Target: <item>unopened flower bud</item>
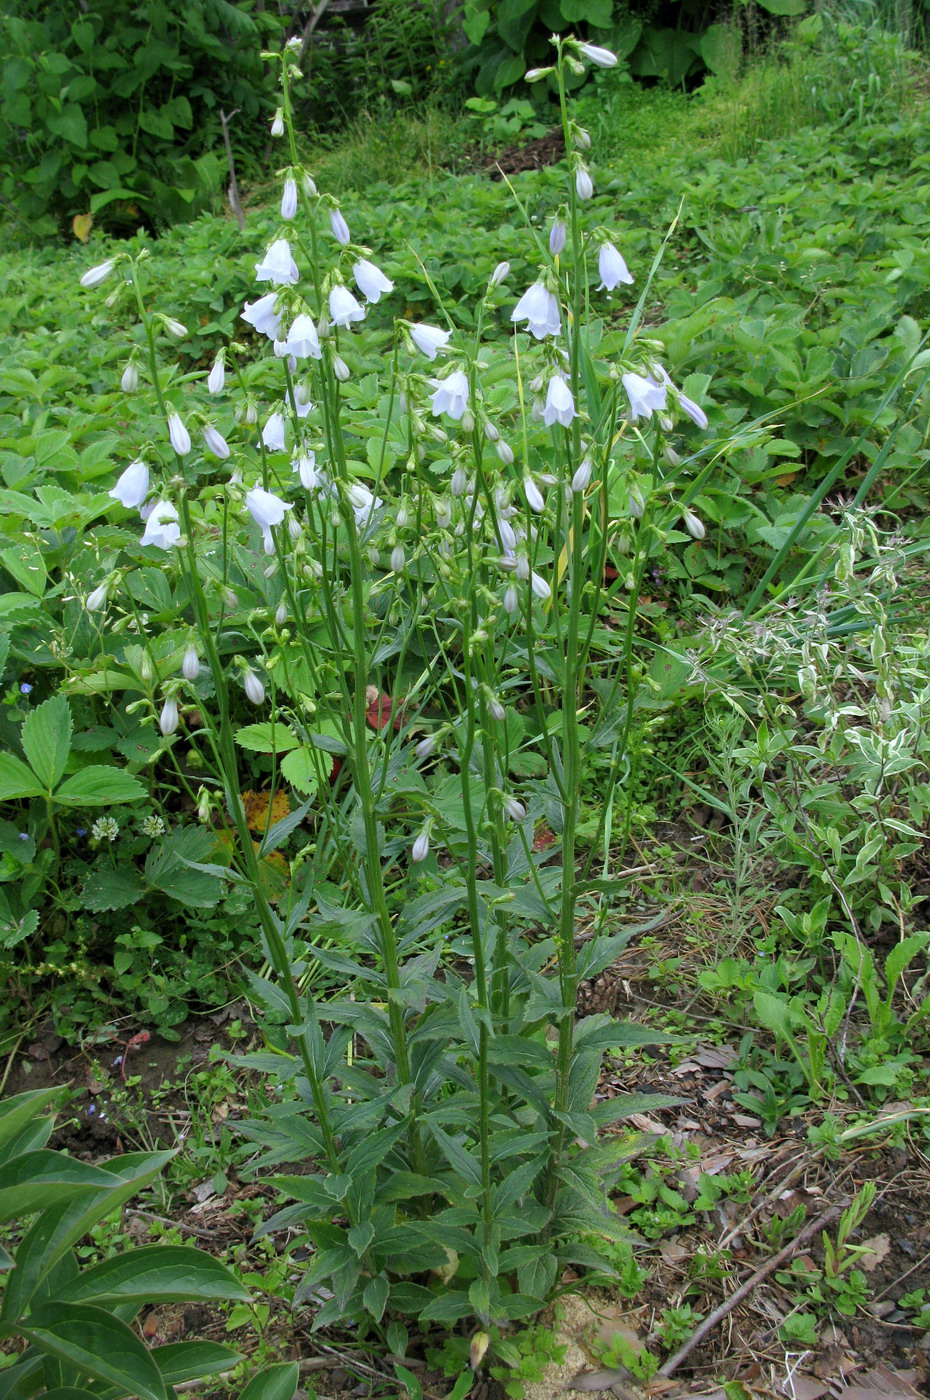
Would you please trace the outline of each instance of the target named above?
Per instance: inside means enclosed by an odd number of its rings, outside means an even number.
[[[549,242],[549,246],[550,252],[553,257],[558,256],[563,250],[565,246],[567,238],[567,228],[564,220],[557,218],[553,223],[550,231]]]
[[[438,738],[436,734],[430,734],[423,739],[416,745],[415,752],[416,756],[421,759],[429,757],[435,752],[438,747]]]
[[[489,280],[489,288],[495,287],[505,280],[510,271],[510,266],[509,262],[504,261],[497,264]]]
[[[645,511],[645,500],[641,492],[638,487],[632,486],[628,493],[628,502],[630,513],[635,519],[640,520],[643,518]]]
[[[247,698],[255,705],[263,704],[265,697],[265,690],[262,681],[254,671],[248,668],[243,671],[242,682]]]
[[[504,594],[503,603],[504,611],[509,615],[513,615],[517,610],[519,606],[519,598],[517,589],[514,583],[509,583]]]
[[[219,459],[224,460],[230,456],[230,449],[225,439],[219,431],[212,424],[205,424],[203,432],[204,442],[209,451]]]
[[[496,445],[496,451],[499,458],[504,464],[508,466],[513,464],[514,460],[514,453],[508,444],[502,438]]]
[[[302,175],[301,184],[304,195],[309,198],[317,197],[318,191],[312,176],[306,172]]]
[[[593,181],[587,169],[583,166],[579,166],[575,175],[575,189],[578,198],[582,200],[588,200],[592,198],[594,191]]]
[[[91,592],[86,601],[86,607],[89,612],[95,612],[105,607],[108,597],[108,584],[105,582],[100,584]]]
[[[159,728],[164,736],[169,736],[177,730],[179,722],[179,712],[175,697],[169,697],[164,703],[159,720]]]
[[[185,325],[176,319],[169,317],[163,317],[163,323],[166,331],[177,339],[182,339],[188,334],[187,329]]]
[[[333,359],[333,369],[336,379],[341,382],[345,382],[349,380],[350,376],[350,368],[340,356],[336,355]]]
[[[280,209],[281,219],[289,221],[296,216],[298,195],[296,182],[292,177],[288,177],[284,182]]]
[[[87,289],[94,288],[106,280],[112,273],[116,264],[116,259],[108,259],[103,263],[95,266],[83,274],[80,280],[80,285]]]
[[[285,128],[284,121],[284,113],[282,108],[278,108],[275,113],[270,130],[271,137],[278,138],[284,135]]]
[[[488,712],[493,719],[498,722],[503,722],[506,718],[506,711],[504,707],[497,696],[491,694],[488,698]]]
[[[523,480],[524,493],[531,509],[538,513],[543,511],[545,507],[545,501],[543,496],[535,482],[528,474]]]
[[[154,670],[151,658],[148,652],[144,652],[140,663],[139,670],[140,677],[146,685],[151,682],[154,676]]]
[[[531,587],[534,595],[543,601],[547,601],[551,596],[551,588],[545,579],[540,575],[534,571],[530,576]]]
[[[334,236],[339,243],[344,246],[348,245],[351,240],[350,231],[344,217],[338,208],[335,208],[330,211],[330,218],[331,228]]]
[[[288,611],[286,603],[282,601],[278,606],[275,613],[275,621],[278,626],[282,626],[286,623],[288,616]]]
[[[467,476],[465,470],[462,466],[458,466],[454,472],[451,480],[450,487],[451,494],[455,497],[460,497],[464,495],[467,487]]]
[[[682,517],[684,526],[688,532],[695,540],[699,541],[705,539],[706,531],[704,526],[700,519],[689,510],[685,510]]]
[[[489,1334],[485,1332],[477,1332],[472,1338],[470,1343],[469,1364],[473,1371],[478,1369],[488,1349],[490,1342]]]
[[[218,355],[215,359],[207,380],[207,384],[208,392],[212,395],[216,395],[224,391],[225,383],[225,365],[222,356]]]
[[[508,816],[513,820],[518,822],[523,820],[526,816],[526,809],[522,802],[511,796],[503,798],[503,806]]]
[[[205,788],[201,788],[198,795],[197,817],[200,822],[205,824],[210,820],[211,810],[211,804],[209,792]]]
[[[586,490],[590,482],[592,474],[592,462],[590,457],[586,456],[574,473],[571,484],[571,490],[577,494]]]
[[[391,568],[393,572],[398,573],[402,572],[405,566],[405,552],[401,543],[394,546],[391,555]]]
[[[139,379],[137,367],[135,361],[129,361],[124,370],[121,379],[121,387],[124,393],[133,393],[137,390]]]
[[[411,857],[414,862],[419,863],[425,860],[429,852],[429,828],[425,826],[414,842],[411,852]]]
[[[196,647],[190,643],[185,650],[182,665],[182,674],[185,679],[189,681],[194,681],[198,678],[200,671],[200,662]]]

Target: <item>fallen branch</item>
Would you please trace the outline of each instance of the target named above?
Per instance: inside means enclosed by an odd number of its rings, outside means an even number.
[[[658,1375],[665,1377],[670,1376],[706,1336],[761,1282],[791,1257],[796,1250],[816,1233],[827,1226],[841,1211],[841,1206],[835,1205],[801,1230],[797,1236],[757,1270],[726,1300],[705,1319],[686,1342],[659,1368]]]

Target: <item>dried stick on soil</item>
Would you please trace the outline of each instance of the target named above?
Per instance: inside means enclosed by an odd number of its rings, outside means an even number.
[[[841,1213],[841,1206],[833,1206],[799,1232],[796,1238],[765,1263],[753,1274],[699,1326],[687,1341],[659,1368],[658,1375],[665,1377],[670,1376],[706,1336],[762,1281],[788,1259],[804,1243]]]

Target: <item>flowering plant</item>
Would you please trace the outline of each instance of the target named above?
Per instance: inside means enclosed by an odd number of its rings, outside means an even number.
[[[127,575],[141,563],[169,575],[185,632],[148,701],[168,755],[183,734],[205,778],[195,800],[203,824],[222,828],[231,863],[192,861],[197,870],[247,887],[274,982],[252,975],[254,993],[287,1017],[291,1046],[272,1071],[289,1086],[288,1117],[246,1125],[269,1164],[311,1153],[316,1171],[280,1182],[296,1199],[276,1220],[301,1223],[317,1248],[296,1300],[328,1290],[316,1323],[366,1315],[403,1355],[405,1315],[443,1323],[475,1315],[484,1328],[530,1315],[546,1303],[564,1265],[596,1262],[578,1234],[618,1232],[606,1195],[596,1129],[638,1105],[634,1095],[591,1109],[601,1051],[645,1036],[597,1015],[574,1023],[577,986],[612,961],[630,934],[603,934],[609,886],[578,874],[583,712],[594,715],[591,739],[626,757],[633,715],[632,626],[647,558],[680,518],[697,538],[696,491],[670,441],[679,408],[693,427],[702,411],[675,390],[657,343],[636,335],[648,282],[614,353],[602,353],[584,307],[595,264],[604,290],[629,285],[632,276],[615,244],[585,225],[595,182],[565,96],[565,74],[584,61],[604,64],[606,50],[557,38],[551,72],[559,87],[569,167],[558,234],[539,246],[539,277],[517,300],[504,261],[491,272],[470,339],[437,304],[434,324],[400,321],[384,379],[371,392],[369,417],[345,411],[367,305],[390,296],[393,282],[299,161],[292,119],[293,54],[279,54],[281,130],[289,145],[279,230],[254,267],[260,295],[241,312],[253,339],[225,347],[209,372],[212,463],[199,467],[190,428],[201,411],[178,397],[155,338],[165,319],[153,310],[140,260],[118,255],[87,286],[111,279],[138,311],[164,435],[145,467],[136,459],[113,489],[114,499],[146,519],[138,543],[89,597],[99,614],[118,606]],[[254,842],[240,773],[242,751],[262,755],[271,797],[283,788],[297,805],[274,821],[272,799]],[[629,600],[620,645],[601,625],[607,560],[623,561]],[[351,982],[353,997],[325,1004],[326,1035],[304,972],[314,960]],[[503,304],[517,330],[491,379],[481,328]],[[300,839],[285,899],[270,894],[264,861],[291,838]],[[580,912],[593,916],[597,936],[577,944]],[[275,387],[262,412],[255,391]]]

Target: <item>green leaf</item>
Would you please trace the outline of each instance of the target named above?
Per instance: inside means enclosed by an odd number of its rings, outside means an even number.
[[[169,1344],[155,1348],[150,1353],[158,1366],[165,1384],[173,1386],[203,1377],[215,1375],[231,1369],[243,1360],[242,1355],[223,1345],[204,1341],[194,1341]]]
[[[316,793],[319,782],[319,759],[315,757],[312,748],[302,746],[289,753],[283,758],[280,766],[282,777],[301,793],[311,796]]]
[[[56,1089],[39,1089],[18,1094],[0,1103],[0,1149],[14,1138],[25,1124],[38,1115],[62,1092]]]
[[[112,1174],[47,1148],[18,1156],[0,1168],[0,1223],[36,1212],[47,1206],[92,1192],[112,1184]]]
[[[63,776],[71,747],[72,721],[69,703],[63,695],[57,695],[40,704],[27,715],[21,730],[21,739],[27,760],[47,791],[51,791]]]
[[[150,886],[161,891],[173,899],[197,908],[211,908],[217,903],[223,888],[221,880],[211,872],[193,868],[186,862],[202,863],[215,847],[214,833],[195,826],[176,828],[167,840],[150,852],[146,860],[145,877]]]
[[[297,1388],[299,1379],[299,1368],[297,1362],[284,1362],[270,1366],[253,1376],[241,1394],[238,1400],[292,1400]]]
[[[14,800],[42,795],[44,790],[40,782],[32,772],[22,761],[11,754],[0,752],[0,801]]]
[[[376,1322],[380,1322],[386,1307],[390,1291],[389,1279],[382,1273],[372,1278],[366,1286],[363,1292],[363,1305],[374,1318]]]
[[[95,765],[81,770],[67,780],[54,795],[54,801],[67,806],[79,807],[116,804],[138,800],[146,795],[146,790],[140,782],[124,770],[109,766]]]
[[[37,598],[21,592],[10,592],[0,595],[0,619],[14,625],[21,622],[29,620],[40,608],[40,604]]]
[[[21,1326],[21,1333],[37,1347],[96,1379],[118,1387],[122,1395],[128,1393],[142,1400],[168,1400],[167,1390],[156,1362],[140,1340],[125,1323],[99,1308],[54,1300],[36,1309]]]
[[[235,741],[239,746],[250,751],[267,754],[287,752],[300,746],[300,741],[290,726],[282,722],[261,722],[245,726],[236,731]]]
[[[128,868],[109,869],[99,866],[91,869],[84,886],[82,894],[83,907],[93,912],[123,909],[137,902],[145,892],[145,885],[135,870]]]
[[[59,1296],[69,1302],[119,1303],[127,1301],[161,1303],[227,1299],[248,1302],[251,1295],[234,1273],[212,1256],[191,1246],[152,1245],[134,1249],[86,1270],[59,1292]]]
[[[10,1270],[14,1267],[15,1262],[11,1255],[0,1245],[0,1272],[6,1272]]]

